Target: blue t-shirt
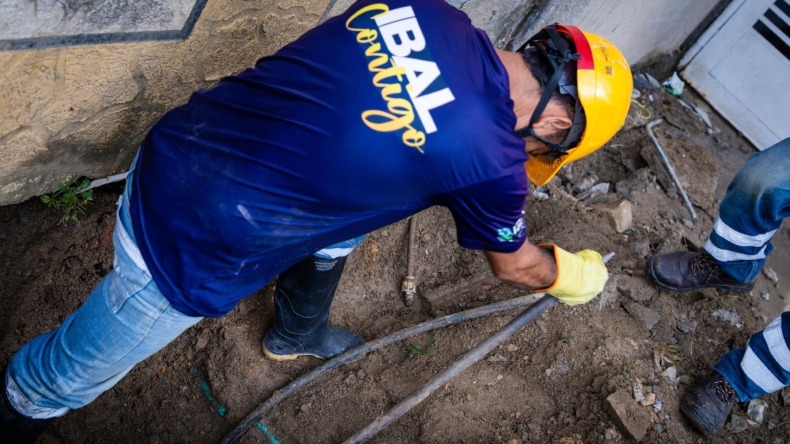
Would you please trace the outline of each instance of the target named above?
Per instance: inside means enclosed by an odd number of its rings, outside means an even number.
[[[514,135],[515,117],[509,95],[507,74],[486,34],[472,26],[467,16],[442,0],[388,0],[384,2],[361,1],[240,74],[222,79],[214,88],[195,92],[186,104],[165,114],[144,139],[133,180],[131,212],[136,241],[157,285],[175,308],[188,315],[219,316],[232,309],[238,301],[258,290],[283,270],[326,246],[364,234],[435,205],[447,206],[455,219],[459,244],[467,248],[503,252],[515,251],[524,243],[523,209],[527,191],[524,143]]]

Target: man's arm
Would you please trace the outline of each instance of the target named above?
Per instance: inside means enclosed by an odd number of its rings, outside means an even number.
[[[520,249],[513,253],[485,252],[495,276],[505,282],[517,287],[532,290],[539,289],[556,297],[561,301],[569,305],[586,303],[602,291],[608,278],[608,274],[600,254],[592,250],[583,250],[576,253],[570,253],[552,244],[544,244],[537,246],[525,242]]]

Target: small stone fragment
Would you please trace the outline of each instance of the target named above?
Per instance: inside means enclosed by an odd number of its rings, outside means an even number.
[[[765,276],[775,284],[777,284],[779,279],[777,274],[773,269],[769,267],[765,267],[762,271]]]
[[[766,403],[760,399],[754,399],[749,402],[747,410],[747,414],[751,420],[758,424],[762,423],[764,419],[765,411],[767,407]]]
[[[621,432],[627,437],[636,442],[641,441],[645,436],[653,420],[646,411],[632,400],[628,393],[622,390],[618,390],[606,398],[604,407],[609,413],[613,421]]]

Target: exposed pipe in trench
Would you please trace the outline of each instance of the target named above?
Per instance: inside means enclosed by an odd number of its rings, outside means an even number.
[[[478,361],[522,328],[558,302],[558,298],[547,294],[473,349],[469,351],[443,371],[432,378],[420,388],[401,401],[387,413],[377,418],[365,428],[344,442],[344,444],[356,444],[363,443],[418,404],[439,388],[443,386],[470,366]],[[604,263],[608,263],[615,254],[610,252],[603,259]]]
[[[443,386],[470,366],[478,361],[495,348],[501,344],[520,329],[550,308],[557,304],[557,298],[551,295],[545,295],[491,336],[457,360],[443,371],[432,378],[420,388],[401,401],[387,413],[377,418],[365,428],[344,442],[344,444],[356,444],[363,443],[418,404],[439,388]]]
[[[391,411],[381,417],[346,442],[363,442],[416,405],[438,388],[487,354],[528,323],[557,303],[557,299],[553,296],[542,293],[536,293],[499,302],[449,315],[412,326],[379,339],[368,342],[328,361],[276,391],[246,417],[222,440],[220,444],[230,444],[236,442],[245,432],[274,407],[292,393],[311,382],[327,371],[358,359],[370,352],[417,334],[510,309],[528,306],[526,310],[441,373],[430,380],[421,388],[395,406]],[[615,254],[609,253],[603,257],[604,263],[608,263]]]
[[[308,384],[326,372],[347,363],[352,362],[363,357],[368,353],[418,334],[434,330],[438,328],[457,324],[472,319],[513,309],[532,305],[543,296],[543,292],[528,295],[499,302],[430,320],[398,331],[389,335],[366,343],[358,347],[349,350],[343,354],[329,360],[274,392],[271,397],[258,406],[229,433],[220,443],[225,444],[234,443],[239,438],[261,418],[292,393]]]
[[[690,200],[686,194],[674,170],[664,152],[661,146],[652,132],[652,127],[653,127],[663,122],[663,119],[657,119],[650,122],[646,125],[647,132],[658,152],[664,165],[668,171],[680,194],[691,216],[692,220],[697,220],[697,215]]]
[[[416,280],[413,273],[414,251],[415,247],[416,215],[414,215],[409,218],[409,235],[407,255],[407,271],[406,275],[402,281],[401,288],[403,295],[405,305],[409,306],[413,305],[415,293],[416,293]]]

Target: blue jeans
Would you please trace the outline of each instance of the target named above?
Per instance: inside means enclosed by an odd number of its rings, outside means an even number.
[[[790,215],[790,139],[786,139],[759,153],[752,155],[730,184],[719,209],[719,216],[716,221],[712,232],[704,248],[730,276],[742,282],[748,282],[755,279],[773,248],[770,239],[780,227],[784,218]]]
[[[153,281],[134,241],[128,208],[130,188],[128,179],[126,191],[120,198],[113,239],[115,250],[113,269],[96,287],[82,306],[69,316],[56,330],[37,337],[27,343],[17,352],[9,363],[7,377],[7,395],[14,408],[25,416],[40,419],[61,416],[69,410],[84,406],[112,387],[137,364],[161,349],[202,318],[187,316],[175,310],[163,296]]]
[[[769,241],[780,227],[784,218],[790,215],[790,139],[786,139],[771,147],[751,156],[745,165],[732,181],[720,206],[719,215],[709,239],[704,248],[729,275],[743,282],[753,281],[762,268],[766,258],[774,248]],[[779,390],[790,384],[790,312],[784,312],[763,330],[752,335],[745,349],[736,349],[728,352],[714,367],[731,385],[741,401],[748,401]]]
[[[56,330],[37,337],[24,345],[13,357],[8,366],[6,394],[16,410],[27,417],[41,419],[62,416],[70,410],[84,406],[112,387],[137,364],[161,349],[203,318],[187,316],[174,309],[153,280],[136,245],[128,209],[134,162],[127,180],[126,190],[120,199],[113,239],[115,250],[113,269],[92,292],[84,304],[67,318]],[[348,255],[363,240],[364,236],[338,243],[321,250],[314,255],[319,258],[332,259]]]

